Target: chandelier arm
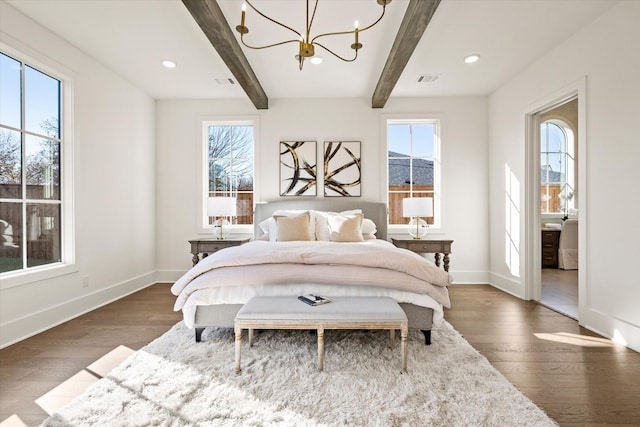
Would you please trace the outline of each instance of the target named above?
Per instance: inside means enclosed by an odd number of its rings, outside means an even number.
[[[263,46],[251,46],[244,42],[243,37],[242,35],[241,37],[241,41],[244,46],[248,48],[257,50],[262,49],[268,48],[285,44],[290,43],[298,43],[301,41],[297,40],[289,40],[281,42]]]
[[[302,37],[304,36],[294,29],[271,18],[266,15],[257,9],[249,0],[245,0],[246,3],[257,13],[264,18],[291,31],[298,35],[300,38],[304,38]],[[277,44],[272,45],[275,46],[279,44]]]
[[[355,29],[350,31],[335,32],[320,34],[316,36],[311,40],[311,44],[314,44],[315,40],[321,37],[336,35],[349,34],[353,34],[355,33]],[[371,28],[377,24],[384,17],[386,8],[386,5],[383,5],[383,9],[382,13],[376,21],[369,25],[361,29],[358,29],[358,32],[362,32],[367,30]]]
[[[357,58],[357,50],[355,51],[355,55],[352,59],[348,59],[344,58],[325,46],[317,42],[313,44],[316,45],[324,49],[334,56],[341,60],[345,62],[354,62]]]
[[[315,16],[318,4],[318,0],[316,0],[311,18],[310,22],[308,16],[308,8],[309,0],[307,0],[307,18],[306,39],[308,42],[310,34],[311,29]]]

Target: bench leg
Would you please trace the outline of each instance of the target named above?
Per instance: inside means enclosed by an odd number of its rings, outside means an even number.
[[[408,340],[408,326],[404,325],[401,330],[401,348],[402,368],[402,372],[406,373],[407,371],[407,362]]]
[[[241,371],[241,344],[242,328],[236,326],[234,329],[235,329],[235,369],[236,373],[240,373]]]
[[[249,341],[249,347],[251,347],[253,346],[254,336],[254,329],[252,328],[251,327],[248,331]]]
[[[205,328],[195,328],[195,341],[197,342],[201,342],[202,335]]]
[[[324,328],[320,326],[317,329],[318,351],[318,369],[323,372],[324,358]]]

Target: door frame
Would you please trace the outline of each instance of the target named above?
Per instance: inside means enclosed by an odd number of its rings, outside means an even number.
[[[578,106],[578,142],[577,146],[578,158],[578,189],[579,193],[578,202],[579,221],[578,240],[579,251],[578,288],[578,318],[581,319],[586,302],[588,278],[587,263],[587,208],[588,190],[586,162],[587,158],[586,111],[586,76],[530,105],[525,116],[525,230],[526,250],[525,269],[525,299],[541,300],[541,246],[540,187],[540,118],[541,114],[572,99],[577,98]]]

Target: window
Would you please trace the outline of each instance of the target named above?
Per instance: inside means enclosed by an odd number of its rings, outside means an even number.
[[[235,224],[253,224],[254,188],[254,121],[245,121],[223,122],[209,121],[204,123],[204,143],[206,154],[206,182],[203,206],[206,206],[207,197],[237,197],[237,215],[233,222]],[[207,216],[205,211],[203,224],[205,228],[211,228],[214,219]]]
[[[440,121],[436,119],[426,119],[422,120],[387,120],[388,190],[389,224],[407,224],[409,219],[402,216],[402,199],[410,197],[429,197],[433,199],[434,208],[432,217],[424,218],[431,226],[440,227],[439,211],[440,189]]]
[[[35,270],[42,266],[63,263],[66,252],[63,246],[63,212],[64,208],[61,170],[64,145],[62,104],[61,100],[62,82],[55,78],[12,56],[0,52],[0,273],[16,273]]]
[[[567,216],[574,207],[575,181],[574,141],[573,133],[567,124],[559,120],[551,120],[542,123],[540,131],[541,163],[541,214],[559,214]]]

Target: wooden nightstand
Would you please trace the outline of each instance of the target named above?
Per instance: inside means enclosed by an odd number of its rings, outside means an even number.
[[[448,272],[449,270],[449,256],[451,252],[451,246],[454,240],[424,239],[399,239],[391,238],[391,242],[397,247],[407,249],[416,253],[434,253],[435,262],[436,266],[440,267],[440,259],[442,253],[443,259],[444,270]]]
[[[558,259],[559,239],[561,231],[560,229],[543,228],[541,231],[541,268],[558,268]]]
[[[222,249],[234,246],[238,246],[246,243],[250,241],[250,238],[234,239],[226,239],[222,240],[213,238],[198,238],[200,239],[189,240],[191,247],[191,253],[193,256],[192,261],[194,266],[199,262],[201,253],[203,258],[210,254]]]

